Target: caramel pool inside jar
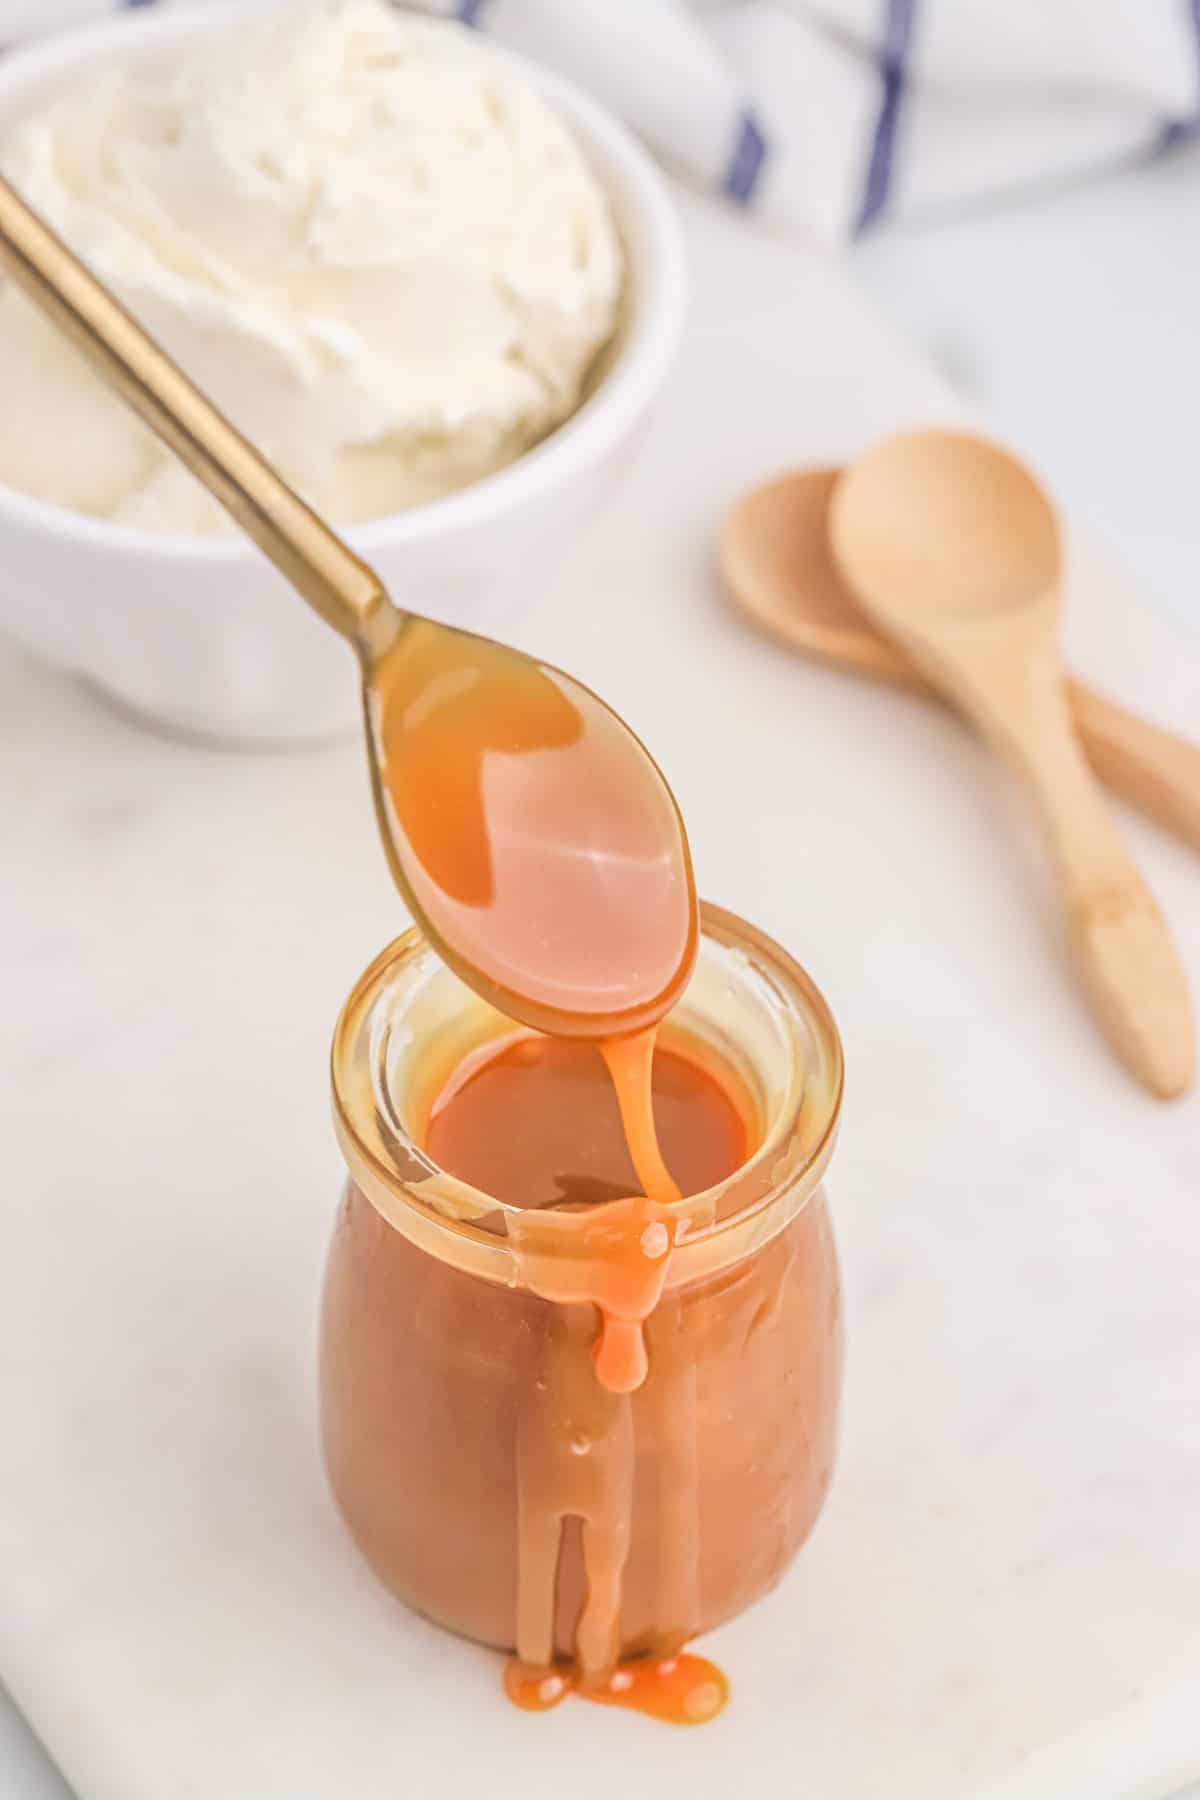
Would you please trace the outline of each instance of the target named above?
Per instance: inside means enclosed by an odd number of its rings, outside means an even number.
[[[719,1709],[726,1689],[718,1670],[681,1650],[688,1636],[745,1606],[780,1575],[816,1517],[831,1467],[840,1342],[836,1271],[824,1204],[818,1195],[772,1239],[727,1269],[680,1287],[670,1284],[672,1214],[637,1193],[610,1080],[597,1048],[516,1033],[477,1050],[441,1079],[413,1133],[441,1167],[515,1207],[504,1220],[520,1274],[515,1289],[484,1281],[418,1249],[351,1187],[335,1235],[326,1297],[323,1373],[326,1456],[343,1512],[378,1573],[411,1604],[459,1632],[516,1652],[507,1687],[521,1705],[552,1705],[576,1679],[590,1696],[691,1723]],[[655,1063],[655,1115],[666,1163],[686,1192],[721,1182],[758,1144],[755,1098],[712,1048],[667,1027]],[[597,1270],[611,1308],[644,1339],[648,1369],[626,1392],[600,1378]],[[629,1245],[651,1232],[644,1283],[628,1273]]]

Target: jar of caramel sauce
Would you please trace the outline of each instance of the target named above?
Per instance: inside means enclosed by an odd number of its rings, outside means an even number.
[[[762,932],[706,905],[696,974],[659,1034],[654,1099],[664,1152],[685,1197],[638,1218],[649,1298],[640,1308],[644,1377],[624,1393],[597,1379],[598,1306],[572,1296],[573,1259],[603,1259],[636,1190],[617,1122],[590,1110],[602,1091],[584,1058],[599,1051],[521,1032],[460,983],[414,931],[399,939],[364,974],[343,1009],[333,1047],[334,1118],[350,1174],[329,1253],[320,1337],[322,1429],[329,1480],[350,1529],[377,1574],[402,1600],[442,1626],[543,1667],[558,1658],[606,1669],[618,1658],[672,1654],[689,1638],[740,1611],[779,1580],[816,1521],[833,1469],[842,1361],[842,1318],[837,1264],[822,1182],[835,1143],[842,1089],[842,1050],[830,1011],[806,973]]]

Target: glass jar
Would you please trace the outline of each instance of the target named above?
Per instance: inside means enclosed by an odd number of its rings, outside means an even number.
[[[697,973],[662,1033],[701,1045],[740,1079],[758,1111],[758,1151],[722,1185],[667,1208],[674,1237],[660,1300],[645,1325],[650,1374],[633,1395],[609,1394],[592,1378],[556,1379],[575,1339],[583,1355],[597,1333],[593,1306],[560,1306],[531,1290],[520,1251],[524,1215],[436,1168],[417,1141],[433,1099],[462,1058],[513,1026],[452,976],[415,931],[397,940],[364,974],[342,1010],[333,1045],[334,1118],[350,1177],[335,1225],[326,1278],[321,1335],[322,1434],[332,1488],[352,1533],[379,1576],[409,1605],[458,1634],[538,1660],[575,1655],[588,1601],[606,1569],[619,1654],[668,1649],[744,1608],[780,1578],[817,1518],[833,1466],[842,1359],[841,1302],[835,1253],[821,1181],[834,1145],[842,1088],[841,1044],[825,1001],[800,967],[764,935],[730,914],[705,905]],[[608,1538],[598,1551],[598,1502],[603,1500]],[[546,1481],[560,1496],[547,1512]]]

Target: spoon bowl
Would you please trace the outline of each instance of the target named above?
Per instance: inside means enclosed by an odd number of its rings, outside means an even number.
[[[364,692],[376,809],[393,876],[445,962],[508,1016],[541,1031],[602,1039],[632,1035],[657,1022],[679,996],[691,972],[698,945],[698,909],[685,830],[670,787],[638,737],[597,695],[564,672],[481,637],[408,616],[385,653],[364,667]]]
[[[727,515],[720,534],[719,561],[728,590],[745,616],[758,628],[788,648],[851,673],[911,691],[928,700],[943,699],[902,652],[882,635],[863,611],[838,569],[829,542],[828,511],[841,470],[813,467],[786,473],[742,495]],[[1200,746],[1149,722],[1077,680],[1067,680],[1066,690],[1074,727],[1094,772],[1120,797],[1195,848],[1200,850]]]
[[[872,625],[848,587],[834,559],[828,536],[828,510],[841,472],[836,466],[793,471],[747,492],[731,508],[720,531],[719,562],[729,591],[744,614],[760,629],[788,647],[854,673],[933,696],[933,691],[908,659]]]
[[[1018,460],[983,439],[949,431],[928,430],[888,440],[865,453],[842,479],[841,513],[854,512],[853,544],[841,544],[838,562],[858,594],[887,591],[889,617],[946,614],[965,618],[1021,610],[1056,610],[1061,573],[1060,533],[1054,508],[1041,486]]]

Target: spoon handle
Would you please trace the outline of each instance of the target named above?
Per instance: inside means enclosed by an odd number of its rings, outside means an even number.
[[[378,578],[294,492],[7,182],[0,178],[0,263],[56,326],[76,344],[109,386],[115,389],[222,504],[322,618],[367,653],[395,632],[396,612]]]
[[[1200,745],[1146,720],[1076,680],[1068,682],[1068,695],[1075,726],[1093,769],[1105,784],[1130,804],[1193,847],[1200,850]]]
[[[1187,980],[1163,916],[1119,836],[1074,733],[1063,686],[1048,670],[1035,670],[1025,688],[1022,704],[1000,717],[982,715],[979,722],[1022,779],[1039,816],[1065,899],[1068,935],[1099,1022],[1126,1066],[1150,1091],[1165,1099],[1183,1092],[1191,1080],[1194,1058],[1192,1014]]]

